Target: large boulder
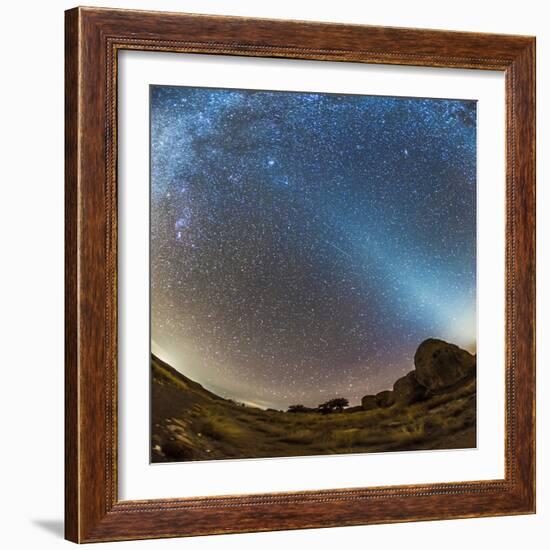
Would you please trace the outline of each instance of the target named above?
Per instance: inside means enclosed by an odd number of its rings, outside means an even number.
[[[414,358],[416,380],[431,392],[438,392],[452,386],[474,374],[476,367],[476,357],[455,345],[436,339],[428,339],[419,345]]]
[[[406,375],[395,382],[393,388],[393,392],[396,402],[404,404],[411,404],[421,400],[426,396],[427,392],[426,387],[420,384],[417,379],[415,371],[411,371]]]
[[[392,391],[386,390],[380,392],[375,396],[378,406],[384,408],[392,406],[395,402],[395,397]]]
[[[379,406],[375,395],[367,395],[363,397],[361,401],[361,405],[364,410],[371,410],[377,408]]]

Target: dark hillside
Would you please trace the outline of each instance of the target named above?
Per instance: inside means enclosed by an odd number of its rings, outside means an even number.
[[[396,381],[392,389],[364,397],[360,407],[345,408],[336,398],[336,406],[317,409],[295,406],[291,412],[258,409],[242,405],[215,395],[156,357],[152,356],[152,401],[151,426],[152,440],[151,457],[153,462],[241,458],[251,458],[436,449],[471,448],[476,446],[476,357],[457,347],[440,340],[430,339],[420,345],[414,357],[415,369]]]

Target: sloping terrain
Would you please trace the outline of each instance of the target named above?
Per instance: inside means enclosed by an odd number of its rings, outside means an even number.
[[[431,339],[422,343],[415,356],[415,369],[395,383],[393,389],[363,398],[362,406],[328,414],[308,409],[298,412],[263,410],[242,405],[215,395],[153,355],[151,362],[152,375],[151,462],[168,462],[198,460],[272,457],[436,449],[470,448],[476,446],[476,357],[457,347],[438,340]]]

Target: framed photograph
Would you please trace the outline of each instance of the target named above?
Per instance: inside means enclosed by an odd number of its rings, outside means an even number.
[[[66,537],[74,543],[535,513],[535,41],[533,37],[88,8],[66,11]]]

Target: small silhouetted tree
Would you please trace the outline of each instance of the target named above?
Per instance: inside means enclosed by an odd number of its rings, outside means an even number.
[[[334,398],[324,403],[320,404],[318,408],[321,413],[325,414],[330,413],[335,411],[340,412],[345,408],[349,406],[349,401],[345,398]]]
[[[344,408],[349,406],[349,401],[345,398],[336,398],[334,399],[333,399],[328,402],[332,409],[341,412]]]
[[[300,404],[296,404],[298,405],[292,405],[288,407],[288,411],[287,412],[297,413],[301,412],[305,412],[308,410],[307,409],[304,405]]]

